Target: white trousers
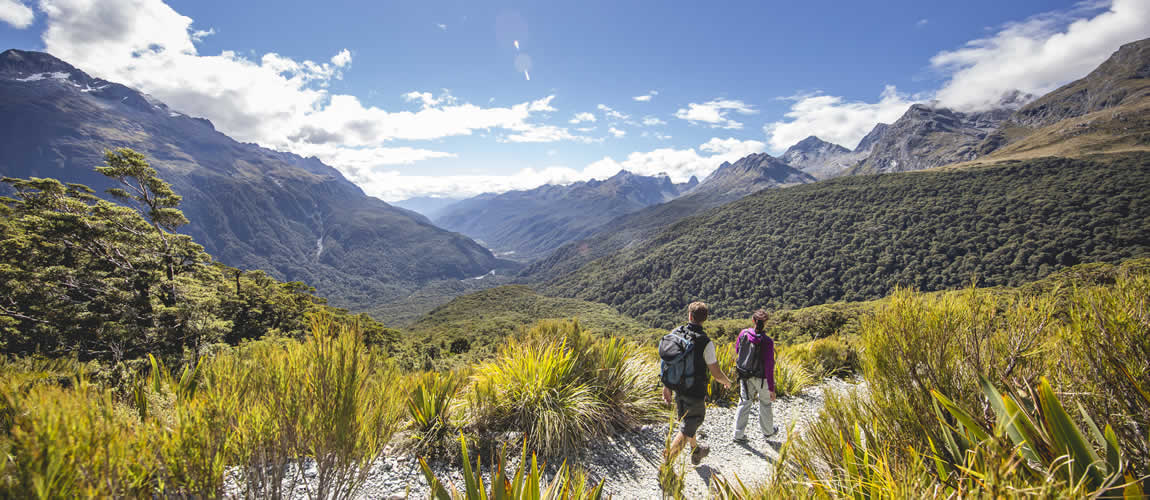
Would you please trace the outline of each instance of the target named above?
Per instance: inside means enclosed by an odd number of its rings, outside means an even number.
[[[751,378],[747,379],[740,379],[740,400],[737,410],[733,438],[742,440],[745,436],[745,430],[752,407],[757,400],[759,408],[759,422],[761,430],[764,436],[770,435],[774,432],[773,411],[769,387],[764,378]]]

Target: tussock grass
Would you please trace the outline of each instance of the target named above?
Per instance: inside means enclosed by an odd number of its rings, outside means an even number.
[[[725,489],[721,498],[772,498],[1029,497],[1052,498],[1115,497],[1140,498],[1150,489],[1146,429],[1150,427],[1150,307],[1150,276],[1142,264],[1118,267],[1112,279],[1037,287],[1021,291],[976,289],[929,295],[901,289],[861,324],[860,355],[868,387],[866,393],[828,394],[822,414],[802,434],[787,443],[779,475],[766,485]]]
[[[660,413],[659,388],[654,364],[635,346],[619,339],[606,340],[591,338],[575,321],[543,321],[507,344],[496,359],[476,367],[471,397],[473,424],[482,429],[495,429],[524,433],[529,448],[550,456],[570,451],[588,440],[611,432],[654,420]]]
[[[311,493],[322,498],[349,498],[364,481],[366,471],[398,425],[404,408],[400,394],[389,389],[389,383],[402,378],[396,368],[366,348],[359,328],[322,313],[310,318],[311,337],[305,342],[276,339],[248,343],[174,372],[153,359],[151,374],[139,380],[126,395],[93,385],[81,374],[71,384],[45,383],[45,371],[4,372],[0,385],[4,431],[0,443],[5,458],[0,467],[0,497],[73,498],[83,496],[106,497],[220,497],[223,492],[225,467],[237,467],[245,497],[280,498],[300,480],[300,467],[285,467],[305,459],[314,462],[317,474],[310,486]],[[296,470],[297,476],[286,477],[287,470]]]

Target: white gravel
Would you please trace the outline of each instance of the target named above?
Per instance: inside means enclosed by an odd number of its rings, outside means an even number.
[[[699,432],[700,443],[710,446],[710,455],[697,467],[690,465],[689,452],[680,453],[680,458],[686,471],[684,495],[688,498],[707,498],[711,479],[720,475],[732,480],[736,476],[747,485],[761,483],[767,479],[787,437],[787,429],[794,423],[793,432],[799,432],[816,417],[823,405],[824,390],[845,392],[860,385],[839,379],[828,379],[794,397],[779,398],[774,404],[775,423],[780,429],[779,435],[767,441],[758,431],[757,408],[753,408],[747,431],[748,444],[735,444],[731,439],[736,407],[709,406],[705,420]],[[668,428],[668,424],[646,426],[588,446],[571,461],[580,464],[592,480],[605,479],[605,492],[615,499],[662,499],[657,479]],[[424,499],[429,497],[429,487],[420,469],[417,457],[408,453],[387,453],[373,464],[363,488],[356,497],[365,499],[398,498]],[[430,460],[429,464],[439,477],[458,485],[463,484],[460,466],[440,460]],[[508,457],[508,472],[513,473],[519,457]],[[307,498],[302,485],[288,498]],[[305,463],[304,478],[314,477],[314,472]],[[560,461],[556,461],[548,466],[549,478]],[[489,466],[488,456],[484,456],[484,470]],[[518,450],[509,450],[511,454],[518,455]]]

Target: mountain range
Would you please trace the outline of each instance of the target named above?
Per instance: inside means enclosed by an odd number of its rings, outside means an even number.
[[[651,176],[637,175],[624,170],[605,180],[592,180],[565,185],[547,184],[534,189],[482,195],[455,203],[439,210],[434,220],[439,226],[468,235],[486,244],[499,255],[525,260],[538,257],[567,242],[590,235],[611,219],[651,205],[671,200],[699,185],[695,177],[685,184],[675,184],[667,175]]]
[[[815,182],[815,178],[765,153],[749,155],[733,163],[724,162],[691,192],[668,202],[650,206],[610,221],[592,236],[563,245],[547,256],[526,266],[521,274],[523,279],[534,282],[543,282],[574,271],[589,262],[647,239],[678,220],[733,201],[761,190]]]
[[[392,300],[423,284],[439,280],[462,279],[512,267],[469,238],[434,226],[426,217],[365,195],[361,189],[319,160],[240,143],[215,130],[211,122],[187,115],[127,86],[94,78],[49,54],[8,49],[0,55],[0,174],[15,177],[47,177],[88,185],[101,192],[112,184],[93,170],[106,150],[128,146],[146,155],[155,169],[183,196],[182,208],[190,222],[185,231],[221,262],[232,266],[264,270],[280,279],[304,281],[341,306],[361,308]]]
[[[759,307],[794,307],[836,301],[881,297],[898,285],[933,291],[965,285],[976,275],[980,285],[1016,284],[1080,262],[1113,261],[1150,254],[1150,213],[1146,212],[1150,181],[1150,49],[1149,39],[1125,45],[1089,75],[1019,107],[1025,96],[1015,96],[1005,108],[969,114],[929,105],[915,105],[881,134],[867,158],[834,179],[791,188],[762,191],[738,201],[649,230],[642,238],[568,267],[579,258],[560,252],[525,269],[531,273],[545,264],[555,271],[539,282],[545,293],[602,302],[651,323],[698,299],[714,301],[720,314],[737,316]],[[800,150],[834,158],[845,154],[845,149],[814,139],[804,140]]]

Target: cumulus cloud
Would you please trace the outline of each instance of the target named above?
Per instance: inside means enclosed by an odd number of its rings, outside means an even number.
[[[595,115],[589,112],[581,112],[575,114],[571,120],[569,120],[569,123],[574,124],[579,124],[585,122],[593,123],[597,121]]]
[[[618,129],[614,127],[609,127],[608,132],[614,136],[615,138],[619,138],[623,137],[627,134],[624,130]]]
[[[784,114],[785,119],[767,124],[764,128],[772,152],[780,152],[810,135],[816,135],[821,139],[853,149],[864,136],[879,122],[890,123],[896,120],[916,101],[916,97],[900,94],[894,86],[887,86],[877,102],[849,101],[841,97],[815,94],[790,97],[785,99],[793,101],[790,110]]]
[[[447,25],[442,23],[439,23],[435,25],[441,30],[444,31],[446,31],[448,27]]]
[[[26,5],[20,0],[0,0],[0,21],[19,29],[26,28],[32,24],[35,16],[34,11]]]
[[[1110,2],[1093,2],[1080,4],[1071,10],[1044,13],[1019,22],[1007,24],[992,36],[971,41],[961,48],[936,54],[931,60],[931,66],[949,75],[949,79],[936,96],[942,105],[964,110],[986,109],[993,106],[1005,94],[1017,89],[1037,95],[1041,95],[1090,72],[1123,44],[1150,36],[1150,3],[1145,0],[1114,0]]]
[[[915,27],[920,28],[924,27],[929,24],[929,19],[923,18],[916,22]]]
[[[652,100],[654,96],[658,95],[658,91],[652,90],[647,93],[643,95],[633,97],[633,101],[644,102],[648,102]]]
[[[697,148],[681,149],[665,148],[644,152],[633,152],[621,161],[606,156],[579,169],[561,166],[551,166],[537,169],[529,168],[507,175],[462,175],[430,176],[406,175],[396,170],[363,169],[362,176],[349,176],[368,193],[389,201],[397,201],[417,196],[430,196],[460,198],[490,192],[529,189],[545,184],[565,184],[592,179],[605,179],[624,169],[642,175],[667,174],[674,182],[686,182],[693,175],[703,178],[725,161],[734,161],[749,154],[762,152],[765,146],[761,141],[713,138]]]
[[[508,134],[503,140],[514,142],[541,142],[576,138],[565,130],[533,123],[536,116],[555,111],[551,96],[511,105],[482,107],[459,100],[446,91],[439,93],[412,91],[403,98],[421,105],[418,111],[395,111],[365,105],[355,96],[329,93],[328,88],[353,63],[350,49],[339,50],[326,62],[299,60],[272,52],[253,59],[228,50],[215,55],[200,55],[194,43],[213,31],[193,30],[193,19],[180,14],[160,0],[40,0],[46,24],[42,37],[47,51],[99,77],[141,89],[178,110],[209,118],[220,130],[236,139],[301,154],[313,154],[341,169],[353,169],[369,163],[379,166],[401,164],[427,159],[453,157],[451,153],[386,144],[398,140],[427,140],[492,131]]]
[[[665,125],[666,122],[656,117],[651,116],[647,116],[642,119],[642,124],[646,126],[650,126]]]
[[[706,124],[713,128],[741,129],[743,124],[728,117],[732,112],[745,115],[754,114],[758,112],[751,106],[739,100],[717,99],[704,103],[689,103],[687,108],[678,109],[675,114],[676,117],[688,121],[693,124]]]
[[[343,68],[347,66],[351,63],[352,59],[351,53],[348,49],[344,49],[338,53],[334,56],[330,60],[333,65],[338,68]]]

